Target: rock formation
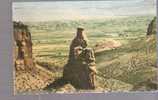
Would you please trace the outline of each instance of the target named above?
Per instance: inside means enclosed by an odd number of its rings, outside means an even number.
[[[19,22],[14,22],[14,31],[15,47],[15,64],[16,70],[25,70],[29,68],[27,67],[33,67],[34,65],[32,55],[32,46],[31,35],[26,24],[25,26],[23,23]],[[28,68],[25,68],[26,67]]]
[[[155,16],[148,26],[147,32],[147,36],[148,35],[156,34],[156,18]]]
[[[156,68],[158,68],[158,65],[156,60],[155,59],[155,63],[151,63],[151,59],[150,58],[152,55],[153,53],[154,55],[157,54],[153,52],[156,52],[157,42],[156,36],[157,30],[156,26],[157,22],[157,18],[155,17],[154,17],[149,24],[147,30],[147,35],[146,33],[147,37],[147,41],[146,39],[147,47],[146,51],[148,56],[147,55],[148,59],[147,57],[147,63],[148,61],[149,65],[151,65]],[[143,85],[150,90],[153,89],[153,90],[158,88],[158,81],[157,81],[158,79],[156,74],[153,78],[149,79],[145,82],[143,84],[141,83],[137,85],[140,86],[136,88],[140,88],[141,87],[142,89],[142,85]]]
[[[19,22],[15,22],[13,23],[14,27],[14,33],[13,31],[14,37],[14,44],[15,42],[14,49],[14,53],[15,71],[15,79],[14,81],[15,93],[24,92],[29,92],[42,90],[44,88],[53,81],[52,73],[45,69],[40,66],[33,61],[32,49],[32,45],[31,34],[29,30],[28,31],[28,26],[23,24],[24,23]]]
[[[95,65],[95,58],[93,50],[91,48],[87,48],[88,45],[87,40],[83,32],[83,28],[78,28],[77,30],[77,34],[75,38],[73,40],[70,46],[70,48],[69,59],[67,65],[65,65],[63,75],[64,80],[65,80],[70,83],[76,88],[83,89],[94,89],[95,87],[95,76],[96,72]]]
[[[83,34],[83,29],[82,28],[78,28],[77,30],[77,34],[75,38],[73,39],[71,44],[70,47],[69,57],[69,61],[67,61],[72,63],[73,62],[75,58],[73,57],[75,57],[74,54],[75,56],[74,48],[80,46],[83,48],[86,48],[88,44],[87,41],[88,43],[88,41],[84,33]]]

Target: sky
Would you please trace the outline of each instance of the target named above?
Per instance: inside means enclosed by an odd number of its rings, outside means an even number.
[[[155,0],[107,0],[103,1],[59,1],[53,2],[55,1],[43,2],[17,2],[13,3],[13,20],[20,21],[43,21],[62,20],[78,20],[97,19],[101,19],[118,17],[129,16],[138,16],[155,15],[156,13],[156,4]],[[36,0],[35,0],[33,1],[38,1]]]

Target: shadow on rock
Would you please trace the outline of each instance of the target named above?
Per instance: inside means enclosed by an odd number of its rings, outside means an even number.
[[[52,83],[45,88],[43,89],[46,90],[50,90],[51,91],[53,89],[57,90],[58,89],[62,87],[67,84],[69,83],[67,82],[62,78],[59,78],[57,79]]]

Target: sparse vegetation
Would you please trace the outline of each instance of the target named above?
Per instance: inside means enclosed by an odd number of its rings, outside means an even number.
[[[89,41],[89,46],[95,48],[96,44],[101,42],[105,42],[106,39],[110,39],[118,41],[122,44],[118,47],[96,53],[96,62],[99,73],[97,77],[97,82],[98,87],[105,89],[105,91],[117,91],[150,90],[155,90],[156,87],[148,85],[156,75],[157,68],[156,67],[156,42],[155,35],[151,35],[150,37],[146,37],[147,28],[149,24],[153,17],[151,16],[134,16],[132,17],[125,17],[116,19],[100,20],[96,20],[74,21],[65,21],[43,22],[26,22],[25,24],[29,25],[29,28],[32,34],[33,46],[33,51],[34,57],[39,65],[43,66],[54,73],[55,73],[55,78],[60,78],[62,74],[63,68],[67,61],[68,56],[69,52],[69,46],[71,41],[75,34],[76,28],[79,26],[83,26],[88,37]]]

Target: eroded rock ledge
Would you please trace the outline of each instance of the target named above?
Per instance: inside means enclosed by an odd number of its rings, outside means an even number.
[[[31,34],[29,30],[27,25],[25,25],[21,22],[14,22],[14,33],[13,31],[14,37],[14,54],[15,70],[15,74],[14,87],[15,93],[39,91],[46,87],[49,84],[53,81],[53,74],[47,70],[40,66],[36,64],[33,59],[32,49],[32,45]]]

